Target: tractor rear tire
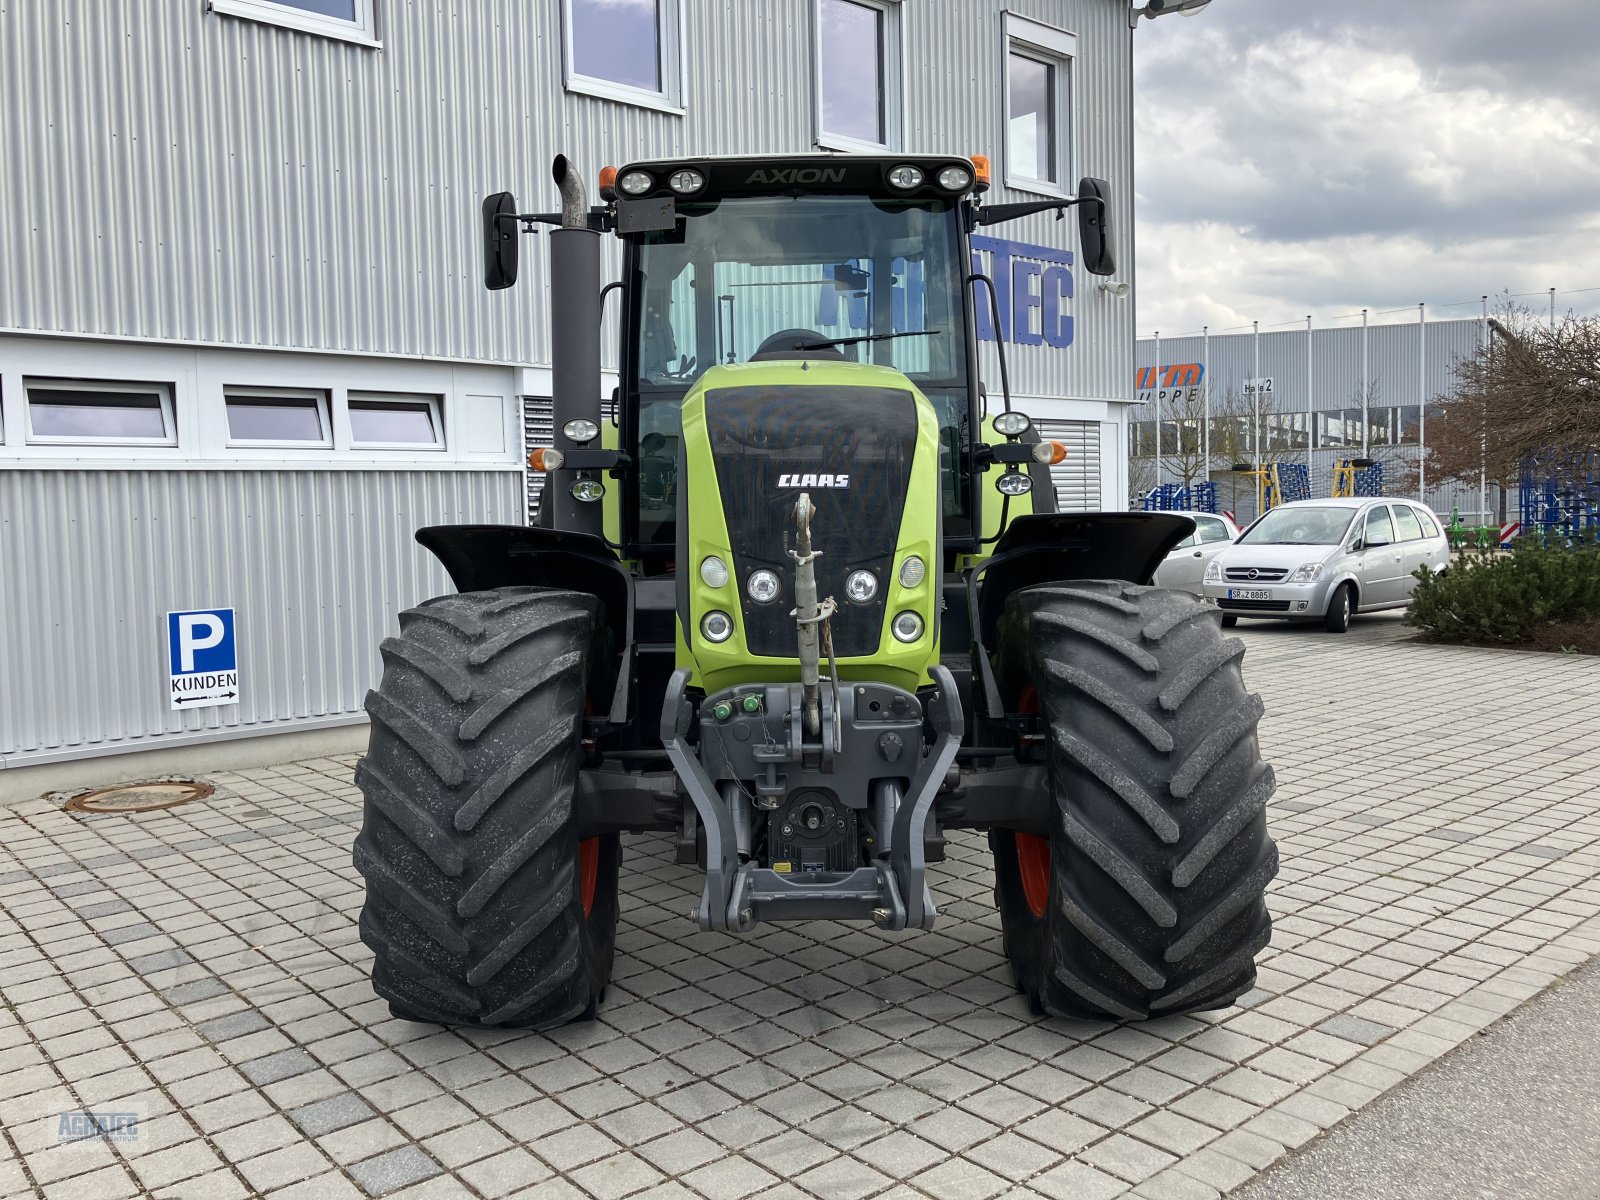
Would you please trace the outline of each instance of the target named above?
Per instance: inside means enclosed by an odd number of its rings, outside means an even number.
[[[574,806],[587,684],[600,635],[596,599],[583,594],[532,586],[436,597],[400,615],[400,636],[383,641],[384,677],[365,703],[372,720],[369,749],[355,773],[366,803],[353,859],[368,888],[358,928],[375,955],[372,984],[400,1018],[450,1025],[547,1028],[594,1016],[611,972],[618,912],[619,836],[613,833],[579,842]]]
[[[1267,834],[1265,812],[1275,775],[1260,759],[1256,731],[1263,704],[1244,688],[1239,666],[1244,644],[1221,634],[1217,612],[1189,594],[1113,581],[1086,581],[1024,589],[1008,599],[996,666],[1003,691],[1030,708],[1033,689],[1046,720],[1052,804],[1047,839],[1002,829],[991,833],[1004,942],[1018,985],[1038,1012],[1067,1018],[1130,1021],[1226,1007],[1255,984],[1255,957],[1271,935],[1263,891],[1278,869],[1277,849]]]

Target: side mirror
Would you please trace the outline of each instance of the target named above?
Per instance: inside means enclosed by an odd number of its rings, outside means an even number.
[[[490,290],[500,290],[511,287],[517,281],[519,264],[519,228],[515,218],[517,205],[511,192],[502,192],[487,197],[482,204],[484,243],[484,284]]]
[[[1105,181],[1085,176],[1080,180],[1077,193],[1080,243],[1084,269],[1093,275],[1108,276],[1115,272],[1115,263],[1109,219],[1109,186]]]

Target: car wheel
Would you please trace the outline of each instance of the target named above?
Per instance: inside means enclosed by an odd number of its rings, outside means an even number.
[[[1354,600],[1353,589],[1349,583],[1339,585],[1330,599],[1328,609],[1324,619],[1325,630],[1334,633],[1343,633],[1347,631],[1354,608]]]

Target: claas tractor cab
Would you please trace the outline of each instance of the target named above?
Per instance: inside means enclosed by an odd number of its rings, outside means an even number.
[[[988,832],[1006,955],[1036,1012],[1127,1021],[1228,1005],[1250,986],[1270,928],[1262,893],[1278,862],[1264,822],[1274,778],[1256,746],[1261,703],[1242,686],[1239,642],[1222,636],[1217,612],[1190,595],[1149,587],[1152,572],[1193,523],[1165,513],[1057,513],[1048,469],[1065,452],[1011,405],[1002,351],[997,380],[980,381],[976,310],[999,316],[994,284],[972,268],[971,232],[1033,212],[1077,207],[1078,266],[1101,275],[1112,269],[1106,184],[1086,178],[1073,199],[984,206],[988,164],[979,157],[690,158],[603,170],[597,206],[565,158],[553,165],[561,211],[523,214],[505,192],[484,201],[485,284],[497,290],[516,282],[521,236],[549,225],[555,438],[529,458],[545,482],[533,525],[432,527],[417,532],[459,589],[402,613],[368,704],[372,743],[355,774],[366,804],[354,862],[367,883],[360,933],[374,953],[373,985],[400,1016],[436,1023],[543,1028],[595,1015],[611,973],[624,831],[660,831],[705,875],[685,928],[746,934],[766,922],[821,919],[925,930],[938,918],[928,875],[954,829]],[[601,311],[618,292],[620,387],[601,405]],[[601,289],[601,242],[620,239],[621,279]]]

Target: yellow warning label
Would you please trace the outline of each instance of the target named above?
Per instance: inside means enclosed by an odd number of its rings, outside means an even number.
[[[786,861],[772,862],[771,869],[777,873],[792,873],[792,864]]]

